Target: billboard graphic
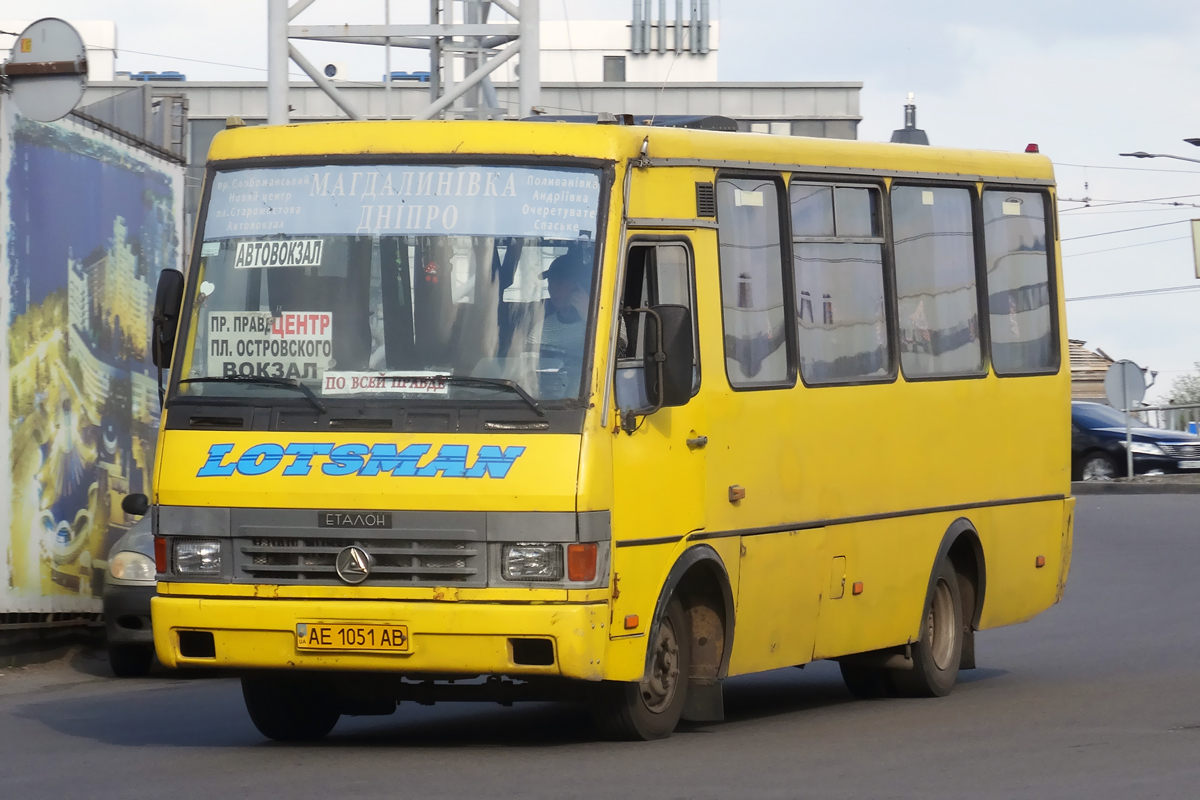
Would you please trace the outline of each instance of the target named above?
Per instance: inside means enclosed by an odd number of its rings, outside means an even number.
[[[3,404],[9,470],[0,473],[8,516],[0,519],[0,612],[78,612],[98,610],[107,549],[134,522],[119,507],[125,493],[149,491],[159,414],[156,374],[149,357],[150,316],[158,271],[181,263],[183,170],[177,166],[68,120],[43,125],[20,116],[9,102],[0,106],[0,261],[7,279],[0,296],[7,327],[7,352],[1,369],[10,387]]]

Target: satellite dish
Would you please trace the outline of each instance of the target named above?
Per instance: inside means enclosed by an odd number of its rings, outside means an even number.
[[[69,23],[57,18],[43,18],[32,23],[20,34],[14,43],[9,60],[2,67],[9,82],[12,98],[23,115],[40,122],[52,122],[68,114],[79,102],[86,86],[88,68],[84,43],[79,33]]]

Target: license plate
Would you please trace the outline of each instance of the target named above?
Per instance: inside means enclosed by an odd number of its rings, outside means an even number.
[[[1178,462],[1178,467],[1182,469],[1200,469],[1200,460],[1185,460]]]
[[[338,650],[404,652],[409,651],[409,638],[407,625],[354,624],[336,623],[318,623],[304,622],[296,625],[297,645],[298,649],[321,650]]]

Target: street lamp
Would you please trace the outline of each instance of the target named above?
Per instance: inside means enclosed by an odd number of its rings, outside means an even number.
[[[1155,154],[1142,151],[1127,153],[1118,154],[1123,157],[1132,157],[1141,159],[1146,158],[1167,158],[1195,163],[1200,163],[1200,159],[1193,158],[1169,154]],[[1200,146],[1200,138],[1188,138],[1183,141],[1196,146]]]

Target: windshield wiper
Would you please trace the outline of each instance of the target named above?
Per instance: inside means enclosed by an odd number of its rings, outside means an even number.
[[[180,379],[179,384],[196,383],[226,383],[235,382],[279,386],[298,390],[303,393],[308,401],[321,413],[326,413],[327,409],[308,386],[296,379],[276,378],[267,376],[245,375],[233,375],[229,376],[215,376]]]
[[[447,383],[467,385],[472,384],[507,388],[518,395],[536,412],[539,417],[545,417],[545,413],[535,398],[531,395],[519,384],[515,381],[507,379],[482,377],[446,375],[438,377]]]

